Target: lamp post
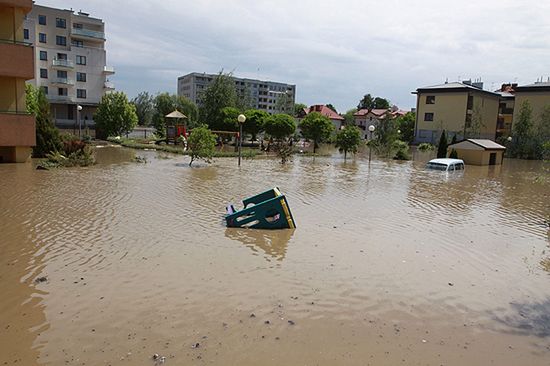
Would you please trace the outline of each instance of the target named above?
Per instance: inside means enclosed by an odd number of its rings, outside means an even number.
[[[370,165],[371,157],[371,152],[372,148],[371,148],[370,144],[372,140],[372,135],[375,130],[375,126],[374,125],[370,125],[368,128],[370,134],[369,143],[369,163]]]
[[[83,107],[81,105],[77,105],[77,119],[79,126],[79,138],[81,138],[82,127],[81,125],[80,112],[82,111]]]
[[[242,165],[241,164],[241,157],[242,143],[243,125],[246,120],[246,116],[244,114],[240,114],[237,118],[237,119],[239,123],[239,136],[238,155],[238,166]]]

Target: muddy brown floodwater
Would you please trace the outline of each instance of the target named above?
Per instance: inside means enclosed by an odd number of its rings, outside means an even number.
[[[168,157],[152,151],[137,152],[121,148],[98,148],[98,165],[89,168],[36,171],[31,164],[0,165],[0,365],[156,365],[151,355],[165,356],[167,365],[548,365],[550,361],[550,275],[544,265],[550,256],[548,233],[550,184],[537,178],[543,174],[542,162],[506,160],[502,167],[468,167],[464,173],[450,174],[425,170],[421,154],[410,162],[369,161],[362,157],[344,163],[339,156],[323,158],[297,157],[285,167],[270,159],[245,160],[239,171],[235,159],[219,159],[210,167],[188,168],[185,156]],[[277,185],[287,195],[298,229],[271,232],[224,228],[224,205]],[[146,164],[130,162],[135,153],[148,159]]]

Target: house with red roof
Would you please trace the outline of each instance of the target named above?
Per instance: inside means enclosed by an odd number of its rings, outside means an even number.
[[[362,137],[366,139],[368,136],[368,128],[371,124],[378,128],[379,121],[384,119],[388,111],[391,115],[393,119],[404,115],[408,112],[395,107],[394,107],[390,109],[362,109],[358,111],[354,114],[354,118],[355,124],[361,131]]]
[[[312,105],[311,107],[305,108],[301,111],[299,113],[297,117],[300,122],[308,114],[313,112],[317,112],[323,115],[328,117],[332,122],[334,126],[336,131],[340,130],[342,128],[344,121],[344,117],[343,117],[329,108],[325,105]]]

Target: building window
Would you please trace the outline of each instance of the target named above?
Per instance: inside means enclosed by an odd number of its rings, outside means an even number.
[[[62,60],[67,60],[67,54],[61,53],[57,53],[57,59]]]
[[[58,95],[61,96],[66,96],[68,95],[67,88],[58,88]]]
[[[46,25],[46,16],[44,15],[38,15],[38,20],[40,25]]]
[[[76,74],[77,81],[82,82],[86,82],[86,73],[78,72]]]
[[[25,40],[29,40],[29,29],[25,29],[23,30],[24,34],[24,38]]]
[[[48,95],[48,91],[49,91],[47,86],[43,86],[41,87],[45,95]]]
[[[76,47],[83,47],[83,41],[79,40],[72,40],[72,45]]]
[[[62,18],[56,18],[56,27],[59,28],[66,29],[66,19]]]
[[[48,70],[46,69],[41,68],[40,71],[40,77],[43,78],[47,79],[48,77]]]
[[[66,37],[64,36],[56,36],[56,45],[62,46],[66,46],[67,45],[66,41]]]
[[[39,56],[40,60],[45,61],[47,61],[47,51],[40,51]]]
[[[42,43],[46,43],[47,41],[46,34],[42,33],[39,33],[39,42]]]
[[[434,113],[425,113],[424,120],[425,121],[433,121],[434,119]]]
[[[435,104],[435,96],[426,96],[426,104]]]
[[[67,71],[57,70],[57,77],[62,79],[66,79],[67,77]]]
[[[74,23],[73,26],[74,29],[83,29],[83,25],[79,23]]]
[[[86,65],[86,56],[81,56],[77,55],[76,58],[76,64],[79,65]]]
[[[86,90],[84,89],[77,89],[77,98],[85,99],[86,97]]]

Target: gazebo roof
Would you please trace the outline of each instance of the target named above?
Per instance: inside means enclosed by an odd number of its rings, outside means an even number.
[[[181,119],[188,118],[184,114],[176,110],[172,112],[165,116],[166,118],[170,118]]]

